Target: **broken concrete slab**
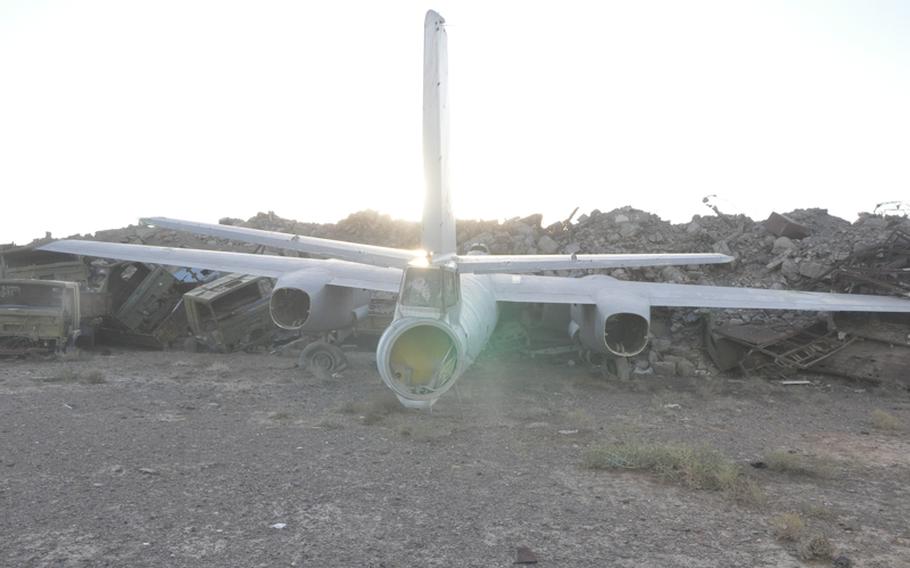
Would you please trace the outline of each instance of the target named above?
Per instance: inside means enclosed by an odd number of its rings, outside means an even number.
[[[765,228],[774,235],[779,236],[787,237],[791,239],[801,239],[809,236],[810,232],[807,227],[795,221],[788,216],[772,212],[768,219],[764,223]]]

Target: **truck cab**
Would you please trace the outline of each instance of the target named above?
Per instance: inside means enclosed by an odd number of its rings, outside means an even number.
[[[77,283],[49,280],[0,279],[0,354],[15,355],[36,352],[63,351],[74,342],[79,333],[80,319],[80,291]]]

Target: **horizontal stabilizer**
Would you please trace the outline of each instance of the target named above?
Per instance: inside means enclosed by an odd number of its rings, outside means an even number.
[[[328,284],[337,286],[391,292],[398,292],[402,272],[394,268],[383,268],[337,260],[311,259],[232,252],[176,248],[77,240],[62,240],[38,247],[43,250],[127,261],[257,275],[276,278],[288,273],[306,269],[321,269],[330,271],[332,278]]]
[[[180,220],[162,217],[142,218],[143,224],[202,235],[282,249],[307,253],[375,266],[405,268],[411,261],[424,255],[423,251],[400,249],[313,237],[227,225],[212,224]]]
[[[734,257],[713,253],[703,254],[590,254],[568,255],[471,255],[456,257],[456,262],[461,273],[527,273],[553,270],[624,268],[727,263],[732,261]]]

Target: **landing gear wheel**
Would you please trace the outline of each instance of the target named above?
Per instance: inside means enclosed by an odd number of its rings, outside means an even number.
[[[318,341],[309,344],[303,349],[298,360],[298,366],[304,370],[316,373],[326,373],[330,375],[343,370],[348,366],[348,361],[342,350],[336,346],[322,341]]]

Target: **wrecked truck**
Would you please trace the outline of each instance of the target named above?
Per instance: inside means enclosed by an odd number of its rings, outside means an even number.
[[[111,311],[97,331],[98,340],[104,343],[156,349],[165,348],[186,337],[187,325],[182,299],[183,294],[197,286],[197,281],[180,280],[164,267],[139,263],[118,263],[110,267],[104,290],[110,295]]]
[[[74,344],[80,329],[80,291],[78,283],[49,280],[0,279],[0,355],[17,355],[63,351]]]
[[[269,343],[280,330],[273,322],[269,313],[269,304],[273,283],[270,278],[240,274],[229,274],[194,289],[183,296],[188,325],[196,342],[211,351],[226,352],[250,348]]]
[[[7,279],[31,279],[76,282],[85,282],[89,276],[89,267],[79,256],[65,253],[58,253],[34,249],[33,247],[27,246],[6,250],[0,253],[0,278]]]

